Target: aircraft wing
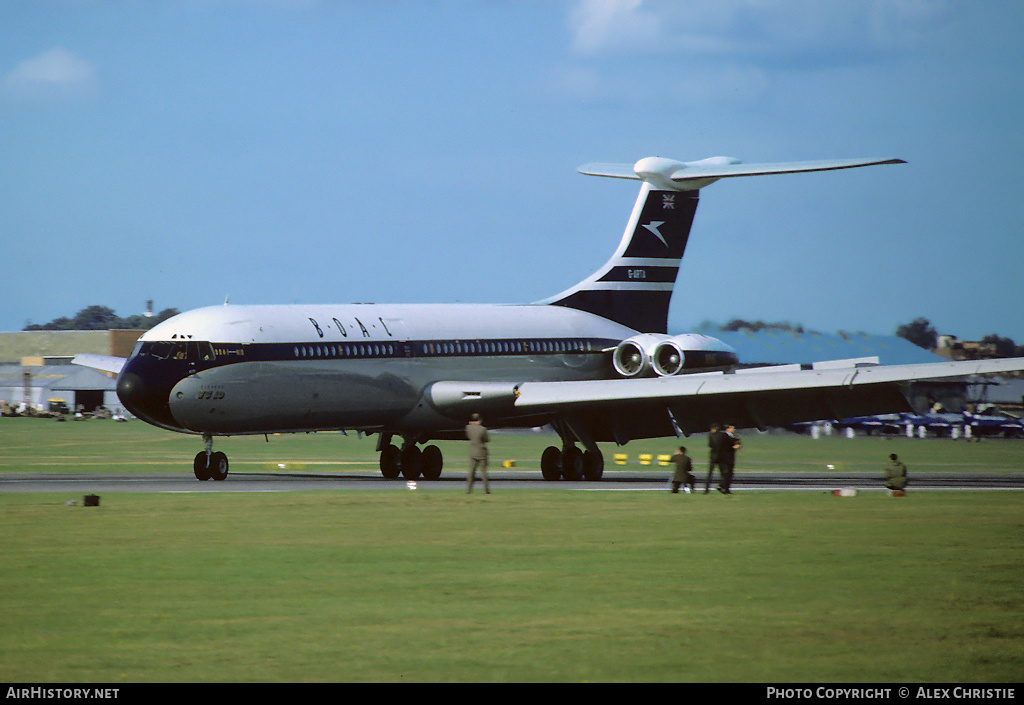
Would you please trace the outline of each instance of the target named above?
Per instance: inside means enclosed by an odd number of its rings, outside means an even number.
[[[918,380],[1024,370],[1024,358],[996,360],[945,362],[894,366],[826,367],[799,369],[793,366],[759,368],[731,373],[692,374],[653,378],[558,382],[525,382],[516,387],[515,414],[530,416],[550,415],[564,419],[582,439],[584,433],[594,440],[624,443],[628,440],[705,432],[712,422],[733,424],[740,428],[779,426],[804,421],[843,418],[912,410],[901,390],[902,383]]]
[[[88,367],[102,371],[115,374],[119,374],[126,361],[126,358],[85,353],[83,354],[78,354],[72,359],[72,363],[78,365]]]

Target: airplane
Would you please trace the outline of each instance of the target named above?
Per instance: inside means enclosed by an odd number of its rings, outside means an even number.
[[[904,412],[875,415],[867,415],[851,417],[832,421],[833,427],[840,430],[851,429],[871,435],[875,432],[885,435],[893,435],[905,433]]]
[[[899,385],[912,380],[1024,369],[1024,358],[883,366],[856,360],[739,370],[736,350],[714,338],[694,333],[667,333],[669,304],[702,189],[721,179],[824,171],[906,163],[899,159],[859,159],[753,164],[722,156],[688,163],[651,156],[630,164],[591,164],[578,168],[581,174],[640,181],[640,191],[620,243],[608,261],[588,278],[541,302],[512,305],[466,304],[223,305],[195,309],[166,320],[142,335],[128,358],[81,354],[74,362],[117,374],[116,391],[127,411],[157,427],[202,436],[205,448],[196,454],[192,468],[198,480],[225,480],[230,465],[225,453],[213,450],[214,437],[341,430],[376,434],[380,471],[385,478],[438,479],[445,460],[434,440],[465,439],[464,427],[471,414],[480,413],[491,428],[552,426],[562,442],[544,449],[540,462],[545,480],[600,480],[605,463],[598,444],[706,432],[713,421],[760,429],[803,421],[911,410]]]
[[[841,430],[853,429],[870,435],[875,432],[885,435],[911,435],[915,433],[922,438],[929,433],[935,436],[951,436],[957,439],[962,432],[966,437],[999,436],[1010,438],[1024,437],[1024,421],[1007,413],[991,410],[987,413],[973,413],[966,410],[960,413],[950,413],[932,412],[921,414],[911,412],[853,417],[830,421],[833,427]],[[802,433],[812,424],[800,423],[787,426],[792,430]]]
[[[975,437],[984,436],[1002,436],[1008,438],[1016,438],[1024,436],[1024,421],[1009,414],[992,409],[988,409],[977,413],[964,410],[962,417],[962,422],[965,432],[969,427],[971,435]]]

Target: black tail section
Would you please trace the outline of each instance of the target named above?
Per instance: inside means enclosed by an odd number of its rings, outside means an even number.
[[[691,162],[680,162],[658,157],[647,157],[633,164],[589,164],[579,168],[582,174],[643,181],[642,188],[620,246],[609,262],[592,276],[561,294],[540,303],[564,306],[593,313],[643,333],[666,333],[668,309],[680,262],[683,255],[699,198],[699,190],[723,178],[838,170],[875,165],[905,163],[899,159],[853,159],[747,164],[730,157],[717,157]]]
[[[660,190],[644,182],[622,240],[616,252],[604,266],[588,278],[566,291],[541,303],[564,306],[592,313],[644,333],[666,333],[669,306],[681,259],[684,253],[699,197],[699,191]]]

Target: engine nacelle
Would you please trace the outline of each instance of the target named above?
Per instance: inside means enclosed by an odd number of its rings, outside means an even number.
[[[618,373],[625,377],[669,376],[692,371],[726,368],[736,364],[738,360],[734,349],[717,339],[699,334],[685,334],[674,336],[659,334],[641,334],[622,341],[615,349],[613,355],[613,366]]]
[[[715,338],[698,334],[683,334],[672,337],[657,344],[652,352],[652,366],[657,374],[664,376],[699,370],[728,368],[736,364],[738,360],[735,350],[730,346]]]
[[[613,353],[613,366],[618,373],[625,377],[637,377],[650,376],[656,373],[653,366],[652,359],[655,348],[670,337],[665,335],[655,334],[641,334],[627,339],[619,343]]]

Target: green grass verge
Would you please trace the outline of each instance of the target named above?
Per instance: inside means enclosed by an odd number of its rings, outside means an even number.
[[[120,473],[191,472],[193,456],[204,447],[200,437],[164,431],[138,421],[123,423],[96,420],[59,423],[50,419],[4,418],[0,420],[0,472]],[[913,472],[1024,472],[1024,441],[998,439],[975,442],[948,439],[866,438],[851,439],[832,437],[813,440],[805,436],[746,433],[737,466],[738,474],[763,471],[822,471],[830,464],[839,471],[879,473],[888,460],[888,453],[897,452]],[[215,439],[215,448],[228,454],[233,471],[254,472],[284,469],[294,472],[339,472],[377,469],[376,437],[343,436],[339,433],[320,433],[220,438]],[[492,434],[491,453],[492,465],[514,459],[516,468],[537,471],[544,446],[560,443],[552,434],[528,433]],[[607,469],[615,469],[614,453],[627,453],[630,468],[636,468],[639,454],[671,454],[680,443],[687,445],[699,475],[708,458],[705,434],[683,439],[638,440],[618,449],[614,444],[602,444]],[[448,467],[464,473],[467,443],[440,442]]]
[[[97,508],[68,507],[51,495],[0,494],[0,541],[5,555],[0,580],[0,679],[10,682],[283,681],[493,681],[1014,682],[1024,673],[1024,571],[1020,559],[1024,495],[1016,492],[916,492],[902,499],[871,492],[844,499],[821,493],[745,492],[730,497],[673,495],[666,492],[503,491],[489,496],[426,488],[416,492],[396,491],[184,494],[105,494]]]

